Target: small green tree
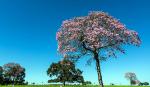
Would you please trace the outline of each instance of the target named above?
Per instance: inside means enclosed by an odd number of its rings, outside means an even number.
[[[78,69],[75,68],[75,65],[72,61],[68,60],[62,60],[64,61],[60,61],[57,63],[52,63],[48,69],[47,71],[47,75],[53,78],[53,77],[57,77],[54,79],[52,79],[47,82],[51,83],[56,82],[56,83],[59,82],[63,83],[64,87],[66,83],[66,82],[70,82],[71,83],[75,82],[82,83],[84,82],[84,79],[82,75],[82,71]]]
[[[148,82],[144,82],[144,85],[147,86],[150,84]]]
[[[144,86],[142,85],[148,86],[150,84],[147,82],[141,82],[140,81],[139,86]]]

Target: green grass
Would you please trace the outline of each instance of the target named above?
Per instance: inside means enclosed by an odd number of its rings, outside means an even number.
[[[17,87],[61,87],[58,85],[23,85],[21,86],[14,86]],[[68,86],[61,86],[64,87],[98,87],[100,86],[92,85],[87,86],[77,85],[72,85]],[[150,86],[104,86],[107,87],[150,87]],[[8,86],[0,86],[1,87],[13,87],[10,85]]]

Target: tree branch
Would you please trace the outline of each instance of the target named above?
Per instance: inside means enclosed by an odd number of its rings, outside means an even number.
[[[101,49],[114,46],[115,45],[117,44],[113,43],[112,44],[106,45],[99,48],[97,49]]]
[[[91,50],[91,49],[86,47],[84,41],[82,45],[83,47],[83,48],[89,51],[93,52],[93,50]]]

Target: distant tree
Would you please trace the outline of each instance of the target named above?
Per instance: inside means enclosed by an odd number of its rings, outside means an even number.
[[[90,81],[86,81],[85,80],[84,85],[89,85],[93,83]]]
[[[57,77],[54,79],[52,79],[48,81],[49,83],[58,82],[62,82],[64,86],[66,83],[66,82],[70,82],[71,83],[75,82],[82,83],[84,82],[84,79],[82,75],[82,71],[80,71],[80,70],[75,68],[75,64],[71,61],[69,60],[61,60],[63,61],[59,61],[58,63],[52,63],[48,69],[47,71],[47,75],[51,77]]]
[[[129,81],[130,79],[130,84],[133,85],[139,84],[139,82],[135,73],[130,72],[126,72],[128,73],[125,73],[125,79],[126,77]]]
[[[4,80],[3,75],[3,69],[0,65],[0,85],[2,85]]]
[[[130,83],[132,85],[136,85],[136,80],[131,80]]]
[[[25,75],[25,67],[24,69],[21,65],[20,67],[20,64],[14,63],[7,63],[9,64],[5,64],[3,67],[4,73],[5,82],[9,84],[12,84],[14,86],[16,84],[23,84],[25,80],[24,81]]]
[[[112,84],[112,86],[116,84],[112,83],[110,83],[111,86]]]
[[[30,83],[33,85],[35,85],[35,82],[32,82],[34,83]]]
[[[28,82],[24,82],[23,86],[24,85],[28,85],[30,83]]]
[[[141,82],[140,81],[139,86],[144,86],[142,85],[148,86],[150,84],[147,82]]]
[[[65,20],[62,24],[59,30],[58,30],[56,38],[57,38],[58,42],[58,51],[63,55],[75,55],[80,57],[83,56],[91,54],[93,60],[97,61],[96,62],[97,71],[99,84],[103,87],[104,87],[102,77],[100,65],[100,63],[103,59],[104,60],[109,57],[116,57],[116,52],[120,52],[123,53],[125,52],[123,48],[124,45],[132,45],[139,46],[141,42],[138,36],[137,32],[130,30],[129,29],[125,27],[125,25],[120,22],[120,21],[104,12],[94,11],[95,12],[90,12],[88,16],[80,17],[74,17],[73,19]]]
[[[144,85],[147,86],[150,84],[148,82],[144,82]]]
[[[143,83],[141,82],[137,85],[142,86],[143,86]]]

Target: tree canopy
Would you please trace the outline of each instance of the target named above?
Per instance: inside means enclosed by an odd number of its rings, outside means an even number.
[[[2,84],[14,84],[12,85],[17,84],[24,84],[25,79],[24,81],[25,75],[25,68],[23,68],[20,64],[14,63],[8,63],[4,65],[2,66],[4,67],[0,67],[0,79],[2,79],[0,82]]]
[[[64,53],[75,53],[75,54],[79,53],[84,55],[85,54],[88,52],[92,52],[96,50],[98,52],[99,52],[103,49],[108,52],[109,57],[110,56],[113,55],[114,57],[114,52],[119,51],[123,53],[124,53],[124,50],[122,49],[122,45],[128,44],[132,44],[138,46],[140,45],[140,40],[138,36],[138,33],[132,30],[127,29],[124,24],[123,24],[118,20],[115,18],[111,16],[106,13],[102,12],[90,12],[88,16],[80,17],[76,17],[72,19],[66,20],[63,22],[60,28],[57,33],[58,47],[59,52]]]

